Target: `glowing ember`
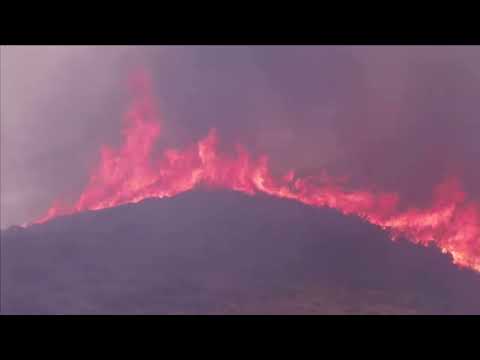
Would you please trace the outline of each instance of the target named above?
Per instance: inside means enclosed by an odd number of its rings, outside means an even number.
[[[127,203],[135,203],[147,198],[169,197],[192,189],[200,184],[216,188],[227,188],[252,195],[262,192],[273,196],[295,200],[312,206],[333,208],[345,214],[354,214],[389,232],[393,238],[403,236],[415,243],[425,245],[432,243],[453,257],[454,263],[480,272],[480,210],[478,205],[467,201],[459,182],[450,178],[435,189],[433,204],[430,208],[399,210],[399,198],[397,194],[376,193],[365,190],[351,191],[344,186],[345,179],[334,179],[324,174],[299,179],[292,170],[277,180],[271,174],[266,156],[254,160],[243,147],[237,146],[236,156],[226,156],[217,150],[218,139],[215,129],[193,146],[184,150],[169,149],[158,159],[153,158],[152,149],[161,132],[158,118],[150,91],[148,77],[141,75],[136,77],[134,85],[138,95],[126,115],[123,133],[124,143],[120,150],[104,146],[101,150],[101,161],[93,171],[88,184],[74,205],[65,205],[55,202],[45,215],[34,223],[42,223],[60,215],[107,208]]]

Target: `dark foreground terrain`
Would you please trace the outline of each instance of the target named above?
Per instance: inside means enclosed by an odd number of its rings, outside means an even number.
[[[2,314],[141,314],[160,313],[165,314],[252,313],[273,314],[480,314],[480,275],[454,266],[449,257],[432,248],[419,247],[405,241],[391,242],[385,233],[355,217],[345,217],[332,210],[311,208],[294,202],[261,196],[250,197],[239,193],[198,191],[183,194],[170,199],[147,200],[142,203],[55,219],[47,224],[33,226],[27,229],[12,229],[2,232]]]

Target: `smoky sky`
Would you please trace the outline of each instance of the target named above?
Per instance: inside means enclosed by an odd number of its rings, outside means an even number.
[[[157,147],[186,146],[206,135],[210,128],[216,128],[225,148],[236,142],[244,143],[254,155],[268,154],[274,170],[282,171],[292,167],[306,174],[324,168],[333,173],[350,177],[352,186],[369,187],[400,193],[409,206],[420,206],[429,200],[434,186],[450,175],[459,176],[470,198],[476,201],[480,198],[480,143],[478,139],[480,132],[480,47],[425,47],[387,46],[365,47],[328,46],[189,46],[179,47],[145,46],[116,47],[42,46],[18,47],[1,47],[1,228],[38,218],[55,198],[74,199],[86,184],[90,168],[97,162],[100,144],[120,145],[122,118],[131,98],[127,84],[128,76],[139,67],[144,68],[151,74],[154,93],[161,114],[162,136]]]

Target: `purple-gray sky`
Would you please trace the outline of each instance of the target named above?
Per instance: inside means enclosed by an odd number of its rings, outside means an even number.
[[[163,146],[182,146],[204,136],[211,127],[217,127],[225,145],[235,141],[243,142],[254,152],[269,153],[275,168],[293,167],[306,170],[325,166],[331,171],[351,176],[354,183],[362,186],[366,184],[400,192],[408,203],[420,204],[429,198],[432,187],[450,173],[460,176],[471,197],[479,199],[480,167],[480,47],[386,47],[276,46],[230,47],[93,47],[1,46],[1,228],[39,217],[55,198],[75,198],[84,186],[90,169],[96,161],[100,144],[118,144],[123,113],[129,102],[126,80],[131,72],[142,65],[152,74],[155,94],[163,116]]]

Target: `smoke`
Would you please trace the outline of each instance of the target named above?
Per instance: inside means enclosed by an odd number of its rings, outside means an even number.
[[[476,137],[480,131],[478,94],[480,89],[479,69],[475,64],[478,60],[479,48],[435,48],[415,48],[382,53],[378,50],[371,53],[362,52],[360,58],[365,65],[367,82],[366,95],[357,119],[349,110],[335,122],[337,139],[346,146],[346,164],[362,183],[374,183],[386,189],[400,192],[407,203],[425,204],[433,186],[447,176],[459,177],[470,196],[479,200],[480,167],[479,163],[480,147]]]
[[[119,141],[118,124],[123,111],[123,105],[128,99],[123,82],[124,74],[136,62],[134,48],[38,46],[2,46],[1,51],[1,220],[2,228],[36,216],[58,196],[73,197],[85,185],[91,165],[97,160],[100,143]]]
[[[451,175],[460,178],[469,198],[479,201],[480,165],[480,146],[477,140],[480,129],[478,102],[480,49],[476,47],[348,47],[314,46],[192,47],[1,47],[1,222],[2,228],[38,217],[58,197],[74,199],[86,185],[91,168],[97,163],[101,144],[119,144],[123,114],[129,102],[126,80],[131,72],[140,66],[147,68],[152,75],[153,87],[162,119],[162,141],[159,147],[183,147],[206,136],[210,128],[216,128],[225,146],[237,142],[243,143],[254,155],[264,153],[270,156],[272,170],[281,172],[291,167],[306,174],[323,168],[339,176],[348,175],[354,186],[371,187],[400,194],[405,206],[421,206],[431,201],[433,188]]]

